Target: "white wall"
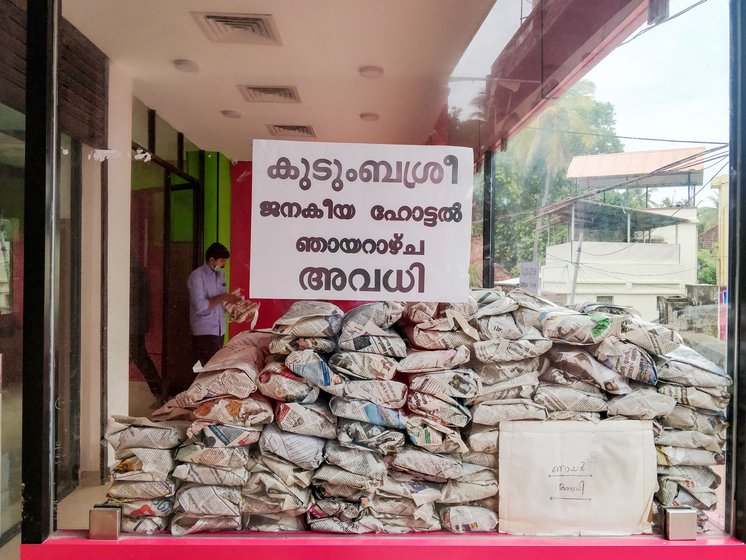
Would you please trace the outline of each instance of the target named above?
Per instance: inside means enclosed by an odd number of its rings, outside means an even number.
[[[84,145],[82,152],[83,156],[82,170],[81,293],[81,350],[80,471],[98,473],[100,456],[101,422],[100,406],[101,400],[101,205],[101,165],[87,158],[92,150]]]
[[[132,78],[111,61],[109,69],[108,148],[120,151],[122,156],[116,159],[110,159],[108,163],[108,215],[107,234],[108,238],[107,287],[107,350],[108,356],[107,375],[108,415],[129,413],[129,280],[131,160],[128,156],[131,150],[132,118]]]

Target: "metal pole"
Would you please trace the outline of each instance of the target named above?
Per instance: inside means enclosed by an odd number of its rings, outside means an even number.
[[[493,175],[492,169],[494,152],[491,150],[485,152],[484,157],[483,171],[484,187],[483,212],[483,287],[488,288],[494,287],[494,223],[493,212],[495,204],[495,197]]]
[[[631,215],[628,211],[627,214],[627,243],[631,243]]]
[[[576,253],[576,258],[571,289],[570,299],[569,303],[570,305],[574,304],[576,291],[578,273],[580,264],[581,253],[583,240],[583,231],[581,231],[579,237]]]

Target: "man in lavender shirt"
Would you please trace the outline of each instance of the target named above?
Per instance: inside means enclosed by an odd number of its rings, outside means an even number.
[[[188,281],[188,285],[190,297],[190,325],[192,334],[194,361],[199,361],[204,365],[223,345],[225,330],[225,303],[236,303],[241,300],[237,296],[228,293],[223,269],[230,254],[227,248],[219,243],[214,243],[208,247],[205,256],[205,263],[190,274]]]

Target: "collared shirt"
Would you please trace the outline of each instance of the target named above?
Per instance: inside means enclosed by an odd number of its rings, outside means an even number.
[[[192,335],[196,336],[211,335],[222,336],[225,332],[225,310],[222,303],[209,308],[208,298],[227,293],[225,278],[223,270],[214,271],[206,263],[189,274],[188,285],[190,297],[190,324]]]

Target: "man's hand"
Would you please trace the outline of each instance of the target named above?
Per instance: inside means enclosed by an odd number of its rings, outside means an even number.
[[[208,299],[209,304],[210,308],[222,303],[231,303],[235,304],[240,302],[242,298],[233,294],[227,293],[225,294],[221,294]]]

